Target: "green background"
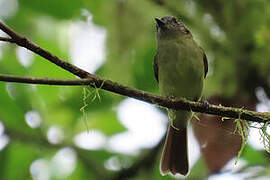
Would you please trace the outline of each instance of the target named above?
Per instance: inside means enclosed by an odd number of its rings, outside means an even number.
[[[13,13],[8,14],[0,13],[3,22],[50,52],[70,62],[70,48],[73,43],[69,41],[67,28],[75,22],[87,23],[87,18],[81,13],[86,10],[92,14],[92,20],[94,24],[106,30],[106,43],[105,62],[99,67],[95,73],[105,78],[136,88],[158,94],[158,87],[153,74],[152,63],[156,48],[154,18],[169,15],[173,15],[181,19],[193,33],[195,39],[204,49],[208,57],[209,65],[209,73],[205,83],[204,98],[216,104],[248,108],[254,110],[258,101],[255,91],[261,86],[267,95],[270,91],[269,85],[270,65],[270,2],[266,0],[244,0],[225,1],[209,0],[200,1],[181,0],[78,0],[71,1],[61,0],[15,0],[11,1],[3,0],[0,3],[0,12],[13,6]],[[53,173],[55,166],[48,164],[50,179],[174,179],[170,176],[162,177],[159,173],[159,160],[161,143],[152,148],[142,149],[135,155],[127,155],[109,151],[104,148],[93,150],[84,150],[76,146],[73,142],[73,138],[79,133],[87,130],[96,129],[101,131],[107,138],[127,130],[120,122],[115,109],[126,97],[99,90],[100,99],[91,100],[96,92],[89,89],[93,95],[86,100],[88,106],[85,110],[85,115],[87,119],[83,122],[83,114],[80,110],[84,103],[83,98],[83,87],[35,86],[0,82],[0,119],[5,129],[4,134],[9,137],[9,144],[0,150],[0,179],[10,180],[17,179],[33,179],[30,169],[32,163],[39,159],[49,163],[60,149],[68,147],[76,154],[76,167],[68,175],[58,176]],[[74,76],[36,55],[32,56],[32,63],[28,66],[23,66],[16,55],[17,46],[13,44],[1,43],[0,73],[24,76],[59,78],[74,78]],[[243,174],[248,168],[261,167],[259,173],[250,173],[255,177],[270,176],[269,170],[270,165],[269,156],[264,150],[257,150],[248,144],[241,157],[247,163],[239,169],[233,169],[234,173]],[[205,156],[211,157],[211,153],[204,153],[195,164],[188,179],[205,179],[212,173],[218,172],[219,168],[210,169]],[[47,133],[51,126],[60,127],[64,133],[62,141],[56,145],[47,140]],[[29,127],[25,121],[25,114],[33,110],[38,112],[42,120],[41,126],[35,128]],[[104,167],[104,163],[112,157],[117,157],[120,164],[120,169],[113,171]],[[216,164],[222,167],[224,163]]]

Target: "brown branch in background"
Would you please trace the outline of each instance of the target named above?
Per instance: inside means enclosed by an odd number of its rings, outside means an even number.
[[[73,144],[67,143],[53,144],[49,143],[47,139],[42,136],[43,135],[29,136],[29,135],[13,129],[9,128],[5,130],[5,133],[15,141],[21,142],[38,145],[43,148],[56,150],[65,147],[70,147],[76,151],[78,157],[87,169],[91,169],[91,173],[100,179],[107,180],[122,180],[130,178],[139,173],[141,169],[148,171],[153,171],[153,167],[159,154],[160,149],[164,141],[165,136],[161,139],[157,145],[156,145],[140,158],[134,162],[134,164],[130,167],[122,169],[119,172],[113,173],[107,170],[91,156],[91,151],[85,150],[78,147]],[[4,157],[0,157],[0,159],[4,159]],[[4,148],[4,152],[5,150],[8,148]],[[3,164],[1,160],[0,167],[2,163]],[[1,176],[3,174],[0,174],[0,178]],[[1,172],[1,167],[0,169]]]
[[[0,22],[0,29],[7,33],[17,45],[24,47],[29,50],[39,55],[60,67],[81,78],[86,79],[90,86],[94,88],[99,88],[125,96],[126,96],[164,107],[171,109],[178,110],[185,110],[210,114],[224,117],[235,118],[258,122],[265,122],[270,121],[269,113],[262,113],[251,111],[246,110],[239,108],[226,107],[222,106],[210,105],[205,105],[205,103],[197,102],[190,101],[183,98],[173,99],[159,96],[143,91],[133,88],[108,80],[103,79],[95,75],[89,73],[63,60],[44,49],[38,46],[24,37],[20,35],[14,31],[6,25]],[[40,82],[34,84],[49,84],[50,78],[41,80],[48,83],[44,83]],[[12,82],[21,82],[19,81],[15,81],[16,78],[9,76],[9,78],[13,80]],[[58,81],[59,85],[65,85],[61,79],[62,84]],[[32,78],[29,83],[36,82]],[[50,81],[56,83],[55,79]]]
[[[149,172],[154,170],[153,168],[157,160],[159,153],[164,141],[165,141],[165,134],[164,136],[156,146],[151,149],[151,150],[141,157],[141,159],[137,160],[133,165],[128,168],[120,170],[112,180],[125,180],[131,178],[140,173],[140,170],[143,170]]]

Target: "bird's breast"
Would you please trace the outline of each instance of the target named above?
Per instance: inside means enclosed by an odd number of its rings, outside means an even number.
[[[203,84],[203,57],[201,51],[196,46],[195,48],[191,45],[172,41],[158,46],[158,65],[159,83],[160,91],[162,95],[167,96],[184,97],[191,100],[198,100],[201,95]]]

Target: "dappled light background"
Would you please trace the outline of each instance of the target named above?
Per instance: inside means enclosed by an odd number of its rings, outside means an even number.
[[[118,1],[63,1],[1,0],[0,5],[0,19],[15,30],[54,54],[91,73],[136,88],[158,94],[158,85],[154,77],[152,65],[156,49],[154,18],[172,14],[181,19],[192,32],[195,39],[204,49],[208,58],[209,70],[203,95],[210,103],[250,109],[262,112],[269,111],[270,101],[268,97],[270,68],[269,53],[270,29],[269,22],[270,4],[267,0],[222,2],[213,0],[199,1],[195,0],[171,1],[156,0]],[[16,84],[0,82],[0,179],[10,180],[31,178],[36,180],[69,179],[175,179],[170,175],[162,177],[159,172],[159,163],[162,141],[165,135],[168,123],[166,110],[159,107],[98,89],[87,87],[72,87]],[[269,179],[270,175],[268,170],[270,166],[269,155],[266,151],[269,140],[262,136],[263,124],[250,123],[249,137],[244,150],[237,159],[242,140],[235,128],[234,120],[221,121],[220,117],[197,114],[198,118],[191,121],[188,135],[189,155],[191,170],[188,179],[207,179],[214,180]],[[73,75],[27,50],[12,44],[0,42],[0,74],[53,78],[77,78]],[[6,37],[4,33],[0,30],[0,37]],[[264,129],[269,133],[269,128]]]

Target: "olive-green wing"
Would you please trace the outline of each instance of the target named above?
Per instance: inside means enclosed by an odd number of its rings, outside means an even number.
[[[207,57],[203,49],[200,47],[202,51],[203,55],[204,71],[204,77],[205,79],[208,72],[208,62]]]

